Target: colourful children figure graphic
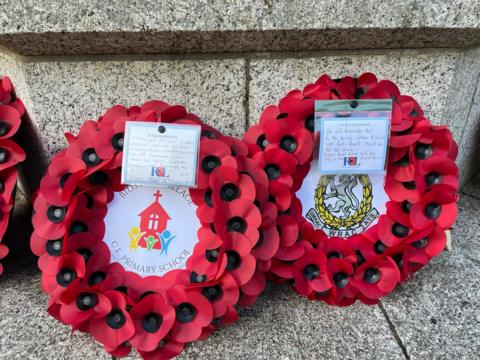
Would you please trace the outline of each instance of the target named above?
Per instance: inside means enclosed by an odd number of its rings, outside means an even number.
[[[151,251],[155,243],[159,242],[158,241],[154,236],[150,235],[147,238],[146,236],[147,251]]]
[[[139,239],[140,241],[141,237],[146,233],[144,232],[140,232],[139,228],[135,226],[128,232],[128,234],[130,238],[130,243],[129,248],[133,251],[135,251],[138,247]]]
[[[155,199],[149,206],[139,213],[140,221],[140,230],[143,234],[138,243],[138,247],[146,248],[148,251],[155,250],[162,250],[164,242],[159,234],[163,234],[166,230],[168,221],[172,219],[170,217],[159,201],[159,200],[162,195],[158,189],[153,195]]]
[[[166,255],[168,255],[167,250],[168,252],[168,248],[171,242],[175,237],[176,236],[172,236],[171,232],[169,230],[165,230],[161,233],[157,233],[157,235],[161,242],[161,247],[162,249],[160,255],[164,253]]]

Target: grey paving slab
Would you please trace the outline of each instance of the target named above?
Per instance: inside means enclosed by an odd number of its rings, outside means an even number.
[[[176,52],[185,51],[259,51],[300,50],[328,48],[348,48],[413,47],[417,46],[434,47],[454,47],[478,44],[480,6],[476,0],[458,0],[453,4],[438,0],[377,1],[373,0],[332,1],[326,0],[240,0],[163,1],[143,0],[117,2],[113,0],[64,2],[59,0],[2,0],[2,12],[0,16],[0,43],[23,54]]]
[[[465,55],[465,59],[462,65],[462,70],[460,72],[464,74],[462,83],[464,88],[467,88],[468,93],[464,91],[458,93],[464,99],[453,100],[451,104],[469,104],[468,111],[465,116],[467,120],[459,144],[459,150],[458,163],[463,165],[460,169],[463,173],[463,180],[461,185],[463,185],[480,171],[480,162],[478,159],[478,152],[480,149],[480,59],[480,48],[468,51]],[[465,110],[462,108],[452,114],[452,118],[456,116],[464,116]]]
[[[182,104],[209,124],[213,125],[226,134],[239,136],[244,133],[245,121],[244,101],[245,97],[245,62],[241,59],[229,60],[184,60],[118,61],[29,62],[23,64],[25,81],[28,85],[33,106],[31,111],[40,132],[46,151],[50,156],[65,146],[63,134],[66,130],[76,132],[82,123],[88,119],[96,119],[114,104],[121,104],[127,106],[140,105],[149,100],[158,99],[173,104]]]
[[[404,344],[411,359],[462,359],[469,360],[480,358],[480,286],[478,280],[480,276],[480,200],[465,196],[460,201],[459,217],[452,231],[453,246],[452,251],[443,253],[428,266],[420,271],[415,278],[398,289],[394,295],[382,301],[386,311]]]
[[[463,188],[462,191],[467,195],[469,195],[478,199],[480,199],[480,174],[478,174],[472,178]]]
[[[320,303],[309,302],[296,295],[287,287],[269,288],[254,307],[243,310],[240,321],[229,327],[222,329],[207,340],[194,343],[188,347],[178,359],[320,359],[403,359],[403,355],[378,307],[370,307],[359,305],[344,309],[329,307]],[[69,329],[49,317],[45,310],[48,299],[40,291],[40,276],[31,266],[11,272],[0,279],[1,294],[0,301],[0,359],[108,359],[101,347],[91,338],[84,334],[69,335]],[[139,359],[135,354],[128,359]]]
[[[244,311],[239,322],[231,327],[224,329],[205,341],[196,343],[187,349],[181,359],[196,359],[200,358],[219,359],[387,359],[405,359],[379,308],[359,304],[346,308],[334,308],[318,302],[311,302],[300,297],[287,287],[273,287],[268,289],[256,305]]]

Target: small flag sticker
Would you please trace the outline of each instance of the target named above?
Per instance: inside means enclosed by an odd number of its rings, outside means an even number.
[[[357,164],[357,157],[355,156],[350,156],[348,157],[344,157],[344,166],[356,166]]]
[[[167,177],[166,170],[166,168],[162,166],[157,166],[159,167],[152,167],[151,170],[151,176],[162,177]]]

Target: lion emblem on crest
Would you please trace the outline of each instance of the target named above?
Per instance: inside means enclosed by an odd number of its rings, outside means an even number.
[[[318,185],[315,191],[314,199],[315,207],[309,210],[306,216],[312,221],[317,228],[321,228],[330,236],[348,236],[362,232],[378,217],[378,213],[373,206],[372,184],[368,175],[346,174],[338,175],[325,175],[320,177]]]

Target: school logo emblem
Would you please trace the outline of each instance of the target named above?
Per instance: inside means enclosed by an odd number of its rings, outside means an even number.
[[[355,234],[359,234],[366,230],[379,216],[379,212],[373,205],[372,184],[368,175],[353,175],[344,174],[340,175],[329,175],[321,176],[314,195],[314,207],[307,212],[306,216],[314,225],[318,229],[322,229],[327,235],[332,236],[347,237]]]
[[[146,208],[138,214],[140,218],[139,226],[134,226],[128,233],[130,240],[129,248],[131,251],[135,251],[139,248],[143,248],[150,252],[153,250],[160,250],[160,254],[168,255],[168,248],[172,241],[175,237],[167,228],[168,223],[171,219],[169,215],[160,203],[159,199],[162,196],[159,190],[153,194],[155,200]]]

